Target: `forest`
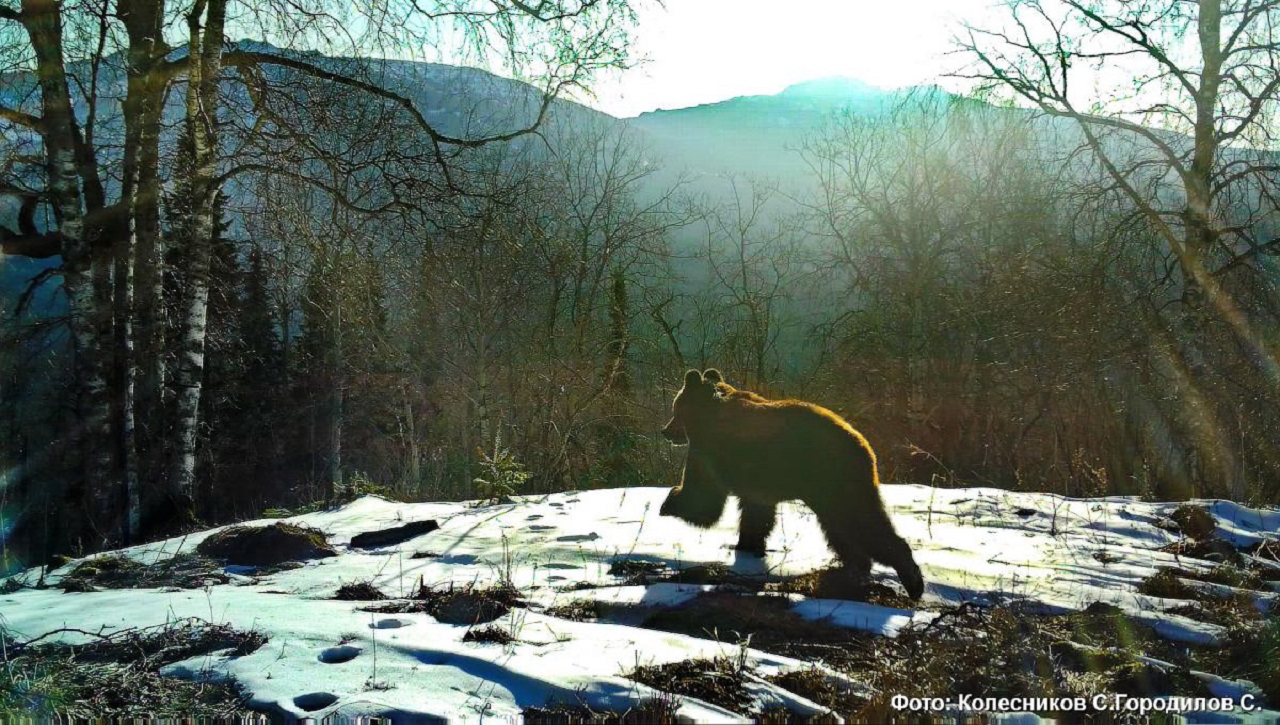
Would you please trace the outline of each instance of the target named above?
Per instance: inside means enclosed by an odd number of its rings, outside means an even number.
[[[0,534],[6,570],[270,513],[306,511],[372,492],[406,501],[448,501],[677,482],[683,453],[658,436],[686,368],[719,367],[738,388],[819,402],[847,417],[874,444],[885,481],[1162,500],[1224,498],[1254,505],[1280,504],[1280,3],[1264,0],[1010,1],[994,25],[959,26],[947,82],[824,107],[781,137],[760,135],[772,116],[739,105],[618,120],[580,104],[600,74],[631,66],[636,0],[391,1],[368,5],[325,0],[0,0]],[[739,149],[729,164],[698,155],[697,133]],[[772,175],[741,159],[779,158]]]

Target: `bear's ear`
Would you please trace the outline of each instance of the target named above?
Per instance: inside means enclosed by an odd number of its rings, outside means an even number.
[[[722,374],[717,369],[709,368],[703,372],[703,377],[708,383],[715,384],[723,381]]]
[[[702,381],[702,374],[695,370],[689,370],[686,374],[684,381],[685,388],[691,388],[700,385]]]

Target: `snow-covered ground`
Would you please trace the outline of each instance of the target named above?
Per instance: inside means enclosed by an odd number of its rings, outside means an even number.
[[[735,553],[735,506],[714,528],[702,531],[657,513],[666,488],[635,488],[557,494],[486,506],[452,503],[399,504],[368,496],[336,510],[287,519],[322,530],[340,555],[265,576],[236,575],[231,583],[192,590],[111,590],[68,594],[57,588],[26,589],[0,597],[3,624],[22,640],[65,626],[91,631],[150,626],[191,616],[265,633],[269,644],[243,657],[207,656],[172,665],[168,671],[183,676],[233,676],[251,695],[252,705],[302,719],[382,713],[468,720],[517,718],[522,709],[558,701],[620,710],[658,693],[624,676],[638,665],[657,665],[691,658],[742,653],[738,642],[719,642],[612,623],[577,622],[546,615],[547,608],[589,598],[627,606],[672,605],[711,588],[705,585],[661,584],[628,587],[608,571],[616,559],[652,560],[675,567],[721,562],[744,574],[794,575],[825,567],[833,561],[810,511],[800,505],[784,505],[765,560]],[[928,621],[940,606],[966,601],[993,604],[1018,602],[1052,612],[1082,609],[1095,601],[1113,604],[1176,642],[1215,643],[1224,635],[1223,628],[1166,611],[1187,602],[1137,594],[1136,586],[1163,566],[1206,572],[1212,564],[1157,550],[1182,538],[1161,526],[1176,505],[1145,502],[1129,498],[1079,499],[978,488],[946,490],[910,485],[885,485],[881,489],[896,527],[912,547],[928,584],[920,611],[792,596],[796,613],[890,636],[915,622]],[[340,584],[367,580],[392,597],[409,596],[421,581],[427,585],[495,583],[512,581],[529,603],[497,621],[517,638],[509,645],[462,642],[467,626],[440,623],[426,613],[378,614],[358,610],[359,603],[331,599]],[[1219,501],[1203,502],[1217,519],[1220,536],[1241,547],[1278,537],[1280,514]],[[392,547],[364,551],[348,546],[353,535],[425,519],[437,520],[441,528]],[[193,549],[214,530],[123,550],[130,557],[148,564]],[[799,712],[821,709],[761,679],[752,688],[761,704],[783,704]],[[749,662],[760,677],[812,666],[807,663],[749,649]],[[679,713],[695,721],[736,721],[740,715],[686,697]],[[897,583],[893,571],[877,566],[877,577]],[[53,585],[73,567],[69,564],[47,578]],[[1260,608],[1280,594],[1258,593]]]

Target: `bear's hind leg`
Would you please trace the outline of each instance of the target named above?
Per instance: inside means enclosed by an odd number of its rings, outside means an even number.
[[[859,527],[863,536],[863,545],[873,559],[888,565],[895,570],[904,588],[912,599],[921,599],[925,586],[923,578],[909,545],[896,533],[886,512],[880,506],[874,509],[864,513],[863,521]]]
[[[765,555],[765,542],[776,524],[776,504],[765,504],[754,502],[750,502],[740,499],[739,506],[741,511],[739,540],[735,548],[742,551],[762,557]]]
[[[873,555],[875,559],[889,565],[896,571],[901,582],[910,597],[917,600],[923,595],[925,584],[920,570],[907,543],[892,530],[888,529],[879,536],[872,538],[876,548]]]
[[[869,577],[872,566],[872,558],[864,549],[860,540],[853,532],[851,521],[842,518],[819,514],[818,520],[830,547],[840,561],[843,575],[851,580],[864,581]]]

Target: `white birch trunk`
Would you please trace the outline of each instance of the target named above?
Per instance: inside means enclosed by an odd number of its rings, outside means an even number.
[[[104,499],[108,499],[114,482],[111,437],[111,404],[107,379],[109,339],[100,337],[102,318],[110,319],[110,298],[102,299],[95,292],[95,279],[101,279],[87,231],[85,202],[81,191],[77,156],[78,130],[71,106],[68,82],[63,56],[60,4],[54,0],[23,0],[20,18],[34,50],[42,107],[42,135],[44,143],[49,199],[55,211],[62,240],[63,284],[69,305],[69,320],[74,350],[74,375],[80,424],[75,430],[73,443],[83,456],[80,488],[91,508],[86,513],[90,529],[101,529],[103,520],[109,520],[111,512],[100,510]],[[75,533],[85,533],[74,520],[66,528]]]
[[[181,257],[187,267],[181,276],[185,287],[178,313],[177,363],[173,376],[176,390],[172,446],[173,455],[169,483],[180,516],[194,519],[196,494],[196,448],[198,436],[200,404],[203,381],[210,267],[217,208],[217,150],[216,117],[225,14],[225,0],[208,0],[198,0],[188,18],[190,34],[189,67],[186,120],[190,130],[194,163],[191,182],[195,201],[188,248]]]

